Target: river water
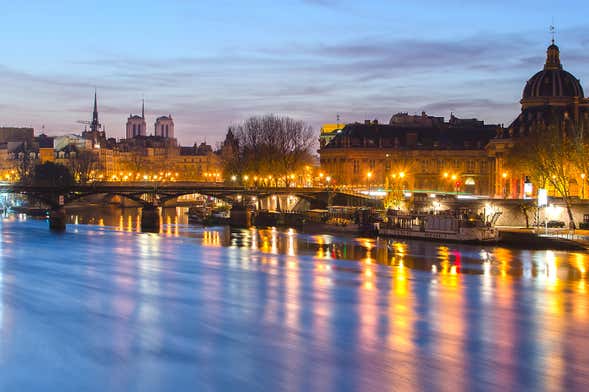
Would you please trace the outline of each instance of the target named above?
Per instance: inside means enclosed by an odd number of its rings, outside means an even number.
[[[193,391],[220,390],[351,391],[418,390],[447,391],[586,390],[589,383],[589,345],[588,254],[567,252],[512,250],[501,248],[304,234],[291,230],[230,230],[221,227],[205,228],[188,224],[183,209],[165,210],[161,234],[138,233],[137,210],[94,210],[68,216],[71,223],[64,234],[51,233],[46,222],[13,215],[1,220],[0,263],[0,391],[56,390],[61,391]]]

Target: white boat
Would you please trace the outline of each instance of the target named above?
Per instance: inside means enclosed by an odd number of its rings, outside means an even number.
[[[404,214],[394,213],[387,216],[387,221],[378,223],[376,228],[378,235],[403,238],[410,238],[428,240],[444,241],[467,242],[495,242],[499,240],[499,231],[493,226],[492,222],[486,222],[479,216],[452,215],[447,213],[435,215],[431,214]]]

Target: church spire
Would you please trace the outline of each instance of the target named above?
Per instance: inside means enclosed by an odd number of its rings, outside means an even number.
[[[142,112],[141,116],[144,120],[145,117],[144,112],[144,99],[142,99],[142,109],[141,114]]]
[[[92,121],[90,125],[90,128],[92,132],[97,132],[100,128],[101,126],[98,119],[97,98],[97,93],[95,88],[94,102],[93,113]]]

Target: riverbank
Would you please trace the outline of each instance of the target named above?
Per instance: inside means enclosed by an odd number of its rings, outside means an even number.
[[[558,250],[585,251],[589,250],[589,241],[584,238],[589,238],[589,231],[585,230],[578,230],[574,231],[558,229],[541,230],[512,227],[499,227],[500,235],[500,239],[498,245],[512,248],[542,250],[540,249]]]
[[[509,226],[499,226],[501,238],[498,242],[488,245],[517,249],[546,250],[585,251],[589,250],[589,230],[577,230],[573,232],[567,229],[556,229],[540,230]],[[68,218],[68,223],[82,223],[106,225],[140,231],[140,208],[130,208],[122,209],[114,206],[104,207],[97,205],[86,205],[82,206],[74,205],[67,208]],[[353,224],[342,226],[319,223],[307,223],[297,228],[297,231],[312,234],[322,234],[336,236],[342,235],[351,236],[371,236],[365,231],[361,231],[359,225]],[[162,218],[161,222],[165,225],[174,224],[183,224],[199,226],[188,221],[187,208],[177,207],[167,207],[161,210]]]

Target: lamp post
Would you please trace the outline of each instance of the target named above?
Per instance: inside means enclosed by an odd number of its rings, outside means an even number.
[[[373,173],[370,171],[368,172],[367,172],[368,188],[369,192],[371,192],[371,181]]]

